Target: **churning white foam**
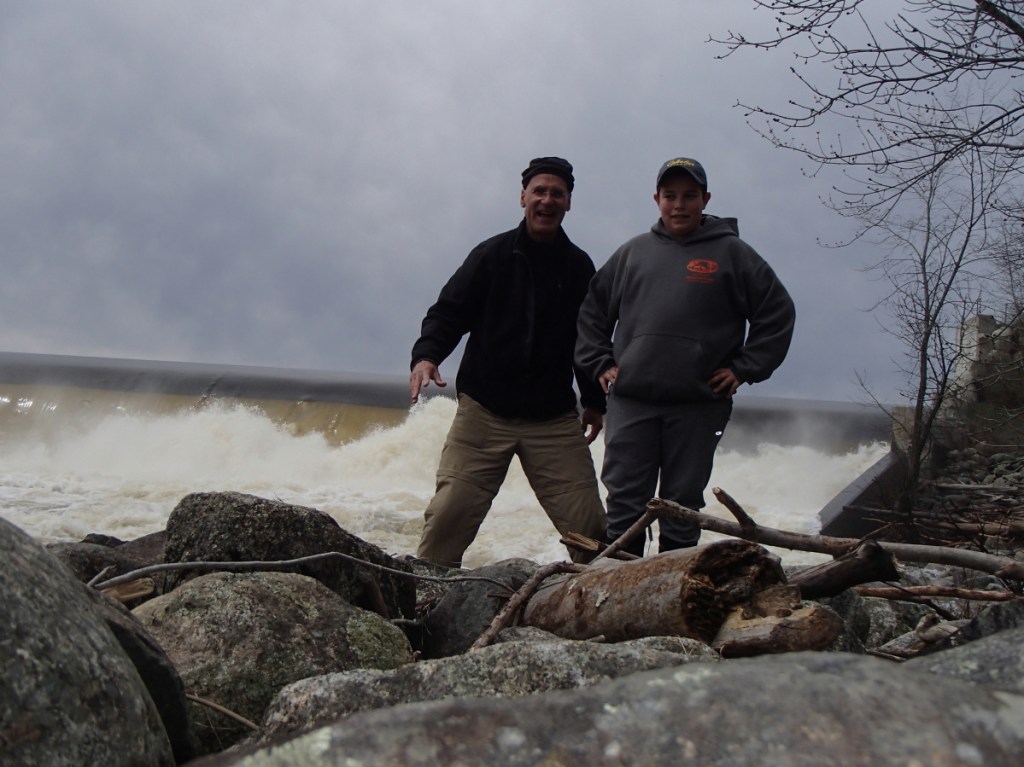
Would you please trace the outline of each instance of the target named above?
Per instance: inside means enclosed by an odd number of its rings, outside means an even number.
[[[94,425],[39,437],[21,436],[11,443],[0,443],[0,515],[42,541],[76,540],[93,531],[129,539],[161,529],[175,504],[186,494],[197,491],[238,491],[317,508],[331,514],[346,530],[398,556],[415,553],[425,506],[433,493],[434,473],[456,404],[449,398],[433,397],[412,408],[406,420],[392,428],[380,428],[351,443],[335,446],[316,433],[298,436],[255,409],[223,406],[167,415],[123,414],[109,416]],[[711,484],[725,489],[762,525],[812,533],[818,528],[817,512],[840,490],[882,456],[887,448],[880,444],[862,446],[844,455],[831,455],[808,448],[764,444],[753,453],[719,450]],[[556,533],[537,503],[518,463],[514,463],[477,540],[466,554],[465,566],[472,567],[514,556],[545,562],[567,558]],[[814,555],[779,552],[787,563],[817,561]],[[707,512],[728,517],[709,492]],[[592,447],[596,466],[600,466],[604,450],[600,440]]]

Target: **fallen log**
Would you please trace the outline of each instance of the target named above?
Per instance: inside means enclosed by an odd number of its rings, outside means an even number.
[[[677,550],[633,561],[597,560],[580,573],[546,580],[528,601],[523,612],[523,623],[571,639],[587,639],[602,635],[611,643],[648,636],[671,635],[695,638],[708,643],[715,637],[729,609],[769,587],[786,581],[778,559],[761,547],[745,541],[729,539],[693,548]]]

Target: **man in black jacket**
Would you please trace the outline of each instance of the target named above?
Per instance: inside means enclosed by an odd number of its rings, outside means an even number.
[[[421,334],[413,347],[410,380],[411,401],[416,404],[422,389],[432,382],[441,387],[447,385],[437,369],[468,332],[469,336],[456,379],[458,409],[444,446],[437,474],[436,493],[425,511],[425,524],[417,555],[436,564],[459,568],[504,479],[512,458],[516,454],[540,503],[560,534],[575,532],[597,539],[604,535],[605,517],[589,447],[602,428],[606,397],[597,384],[578,375],[583,411],[579,414],[573,384],[577,313],[595,269],[589,256],[571,242],[560,224],[570,208],[574,180],[572,166],[562,158],[534,158],[522,175],[521,205],[525,217],[518,227],[478,244],[447,283],[423,320]],[[590,557],[569,551],[576,562]]]

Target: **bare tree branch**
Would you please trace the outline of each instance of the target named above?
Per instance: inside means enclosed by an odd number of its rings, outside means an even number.
[[[854,186],[839,193],[846,202],[872,204],[882,211],[929,175],[973,151],[981,151],[1007,169],[1019,169],[1024,158],[1024,100],[1019,82],[1024,70],[1024,4],[1018,1],[1000,2],[941,0],[905,0],[901,3],[870,3],[865,0],[754,0],[755,10],[770,14],[775,21],[773,33],[756,39],[736,30],[711,41],[725,47],[724,59],[744,48],[762,51],[790,50],[802,66],[788,69],[805,100],[792,99],[783,107],[740,102],[756,131],[773,145],[802,153],[817,169],[832,165],[846,171]]]

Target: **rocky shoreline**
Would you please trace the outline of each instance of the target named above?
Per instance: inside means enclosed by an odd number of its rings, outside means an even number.
[[[492,646],[470,649],[510,596],[541,564],[515,559],[472,571],[446,571],[392,556],[347,533],[321,511],[233,493],[202,493],[183,498],[162,533],[126,543],[94,535],[82,543],[44,546],[0,519],[0,581],[12,631],[0,645],[0,763],[24,765],[343,765],[530,764],[873,765],[1017,765],[1024,750],[1024,607],[1019,584],[946,567],[900,567],[900,587],[940,585],[993,592],[991,603],[944,596],[898,602],[848,590],[816,603],[842,618],[843,631],[830,648],[729,660],[694,637],[654,636],[614,643],[569,640],[529,627],[506,628]],[[939,484],[994,487],[1021,470],[1006,464],[980,477],[980,466]],[[276,570],[204,571],[193,562],[296,562]],[[117,576],[146,566],[178,565],[119,582]],[[939,486],[946,508],[961,501]]]

